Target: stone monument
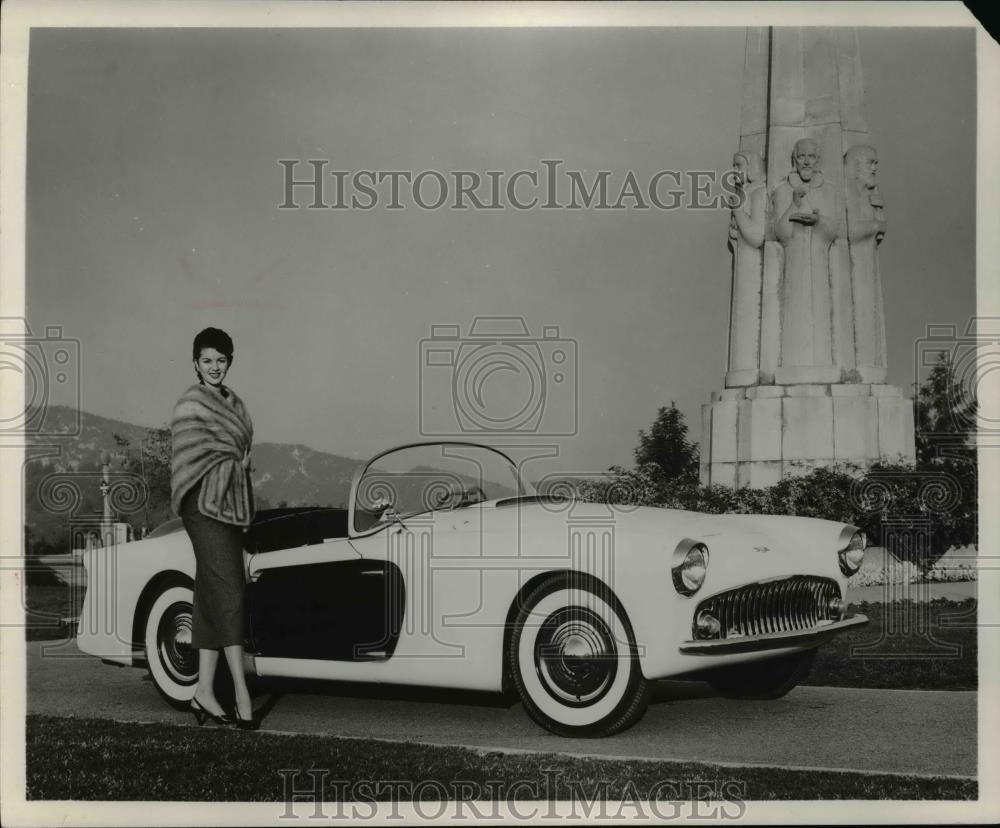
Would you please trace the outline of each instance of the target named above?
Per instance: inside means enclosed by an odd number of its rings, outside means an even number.
[[[769,486],[785,475],[805,473],[818,466],[847,461],[864,467],[877,460],[914,459],[913,404],[898,387],[887,385],[884,309],[877,251],[887,230],[883,202],[876,181],[879,153],[870,145],[863,110],[863,87],[857,30],[821,28],[750,28],[747,37],[739,148],[732,159],[738,196],[731,202],[729,244],[733,258],[728,360],[723,388],[703,408],[701,481],[706,484]]]

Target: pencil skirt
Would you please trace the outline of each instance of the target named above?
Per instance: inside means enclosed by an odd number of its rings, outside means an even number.
[[[242,527],[218,521],[201,513],[197,505],[201,486],[200,481],[182,499],[180,517],[192,543],[196,560],[196,571],[194,588],[191,647],[201,649],[220,649],[227,646],[244,644],[245,579],[242,554],[244,533]]]

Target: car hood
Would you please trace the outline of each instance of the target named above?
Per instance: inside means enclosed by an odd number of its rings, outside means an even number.
[[[604,521],[634,532],[658,534],[665,532],[679,532],[690,535],[713,536],[724,534],[753,535],[767,535],[773,532],[798,536],[803,533],[815,537],[816,532],[823,536],[831,531],[837,534],[847,524],[816,518],[776,515],[719,514],[654,507],[616,505],[578,501],[559,501],[540,498],[524,498],[495,501],[481,506],[498,510],[516,509],[523,520],[533,524],[543,524],[550,521],[592,523]]]
[[[583,531],[613,531],[615,556],[669,555],[682,539],[702,541],[709,548],[712,559],[710,570],[717,576],[724,570],[742,573],[736,576],[745,580],[746,563],[763,578],[805,572],[840,577],[836,554],[841,533],[848,524],[822,519],[777,515],[714,514],[654,507],[613,506],[608,504],[526,498],[519,501],[500,501],[481,505],[485,511],[493,510],[497,518],[507,510],[516,514],[519,530],[524,538],[554,536],[565,537],[568,528]],[[485,525],[493,523],[483,512]]]

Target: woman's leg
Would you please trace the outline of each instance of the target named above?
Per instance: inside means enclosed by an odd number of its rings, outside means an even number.
[[[223,715],[225,712],[215,697],[214,690],[214,680],[220,651],[201,647],[199,651],[199,668],[198,681],[195,692],[195,699],[203,708],[214,715]]]
[[[252,703],[246,681],[244,669],[244,647],[238,644],[224,647],[224,652],[229,669],[233,679],[238,716],[243,719],[251,719],[253,714]]]

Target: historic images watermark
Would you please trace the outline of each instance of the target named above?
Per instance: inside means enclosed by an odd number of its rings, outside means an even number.
[[[850,493],[850,506],[862,520],[870,520],[877,528],[870,542],[884,551],[880,581],[884,610],[881,624],[851,648],[852,658],[881,660],[967,659],[962,646],[940,639],[941,628],[978,626],[976,607],[940,615],[931,600],[933,578],[940,580],[974,579],[980,571],[997,568],[997,557],[976,549],[978,452],[1000,448],[1000,414],[987,406],[996,396],[987,386],[1000,378],[1000,318],[972,317],[963,329],[954,324],[930,324],[914,344],[913,376],[916,441],[916,465],[876,465],[857,480]]]
[[[24,316],[0,317],[0,371],[3,375],[5,392],[0,397],[0,450],[24,450],[24,463],[48,462],[61,454],[58,439],[80,437],[81,344],[79,340],[65,335],[61,325],[47,325],[33,329]],[[28,582],[40,572],[50,575],[55,570],[68,580],[73,580],[77,574],[69,555],[56,556],[44,566],[29,556],[22,556],[23,550],[11,550],[0,558],[0,570],[18,572],[17,586],[25,613],[29,613],[26,592]],[[38,492],[42,510],[72,510],[80,501],[80,491],[75,472],[69,471],[60,475],[48,474]],[[94,527],[69,520],[64,523],[68,547]],[[36,626],[62,627],[64,619],[37,609],[31,618]],[[29,531],[25,528],[25,547],[29,539]],[[79,608],[70,607],[70,613],[75,614]]]
[[[623,173],[610,170],[589,171],[566,168],[563,159],[541,159],[537,167],[514,170],[345,170],[330,168],[330,159],[280,159],[280,209],[343,210],[405,209],[442,210],[628,210],[729,209],[742,203],[743,191],[737,184],[737,171],[691,170],[659,170],[647,176],[628,170]]]
[[[963,331],[955,324],[928,324],[924,335],[915,341],[914,356],[914,385],[919,387],[938,364],[946,363],[950,365],[955,382],[943,390],[949,404],[947,419],[938,422],[934,433],[927,436],[940,456],[946,456],[954,449],[970,445],[984,448],[1000,446],[1000,412],[991,406],[992,401],[1000,399],[996,386],[1000,379],[1000,317],[975,316],[969,320]],[[919,422],[925,401],[918,396],[915,401]]]
[[[383,603],[386,615],[371,638],[354,642],[357,656],[383,651],[401,634],[410,641],[405,655],[393,658],[466,658],[473,637],[511,629],[512,619],[497,615],[494,597],[498,588],[523,595],[543,572],[586,572],[585,582],[614,591],[618,580],[618,524],[622,516],[638,508],[630,504],[639,496],[625,481],[609,488],[609,502],[590,503],[578,499],[579,490],[602,473],[551,473],[535,480],[529,466],[540,458],[534,446],[502,447],[521,459],[520,463],[490,447],[447,441],[404,446],[373,459],[357,481],[352,530],[360,537],[378,535],[384,539]],[[557,520],[543,533],[518,510],[505,510],[503,504],[528,494],[532,504]],[[502,538],[487,529],[490,521],[475,505],[494,501],[511,522]],[[583,581],[569,590],[580,606],[597,606]],[[527,616],[523,622],[528,629],[545,621],[544,616]],[[649,642],[636,640],[635,651],[643,655]],[[602,609],[609,630],[614,627],[609,608]],[[630,646],[626,637],[615,638],[618,646]]]
[[[9,379],[18,376],[22,378],[24,393],[23,399],[13,393],[0,395],[0,439],[4,445],[12,443],[22,444],[29,439],[80,434],[80,385],[81,357],[79,340],[64,336],[62,326],[46,325],[43,332],[35,333],[24,317],[0,317],[0,369]],[[53,392],[57,392],[71,419],[56,421],[52,418],[51,399]]]
[[[419,343],[419,432],[426,437],[529,435],[536,437],[559,437],[576,435],[578,424],[578,348],[576,340],[562,335],[557,325],[543,325],[539,334],[532,334],[524,317],[484,317],[475,317],[464,336],[460,325],[431,325],[430,336]]]
[[[26,531],[24,557],[0,558],[12,562],[10,566],[0,564],[0,568],[24,572],[20,585],[26,625],[36,634],[48,631],[53,642],[44,646],[41,654],[46,657],[62,656],[79,657],[74,647],[59,634],[97,636],[129,646],[133,644],[132,630],[120,629],[116,610],[122,584],[118,553],[132,538],[127,520],[141,515],[150,500],[149,484],[142,475],[121,467],[122,455],[103,457],[101,470],[87,471],[54,469],[41,475],[34,489],[37,509],[59,521],[62,539],[53,545],[64,552],[39,555],[31,546]],[[63,585],[67,599],[64,615],[29,606],[27,591],[35,575],[47,583],[56,578]],[[100,584],[106,598],[102,603],[92,602],[84,609],[83,596],[89,583]],[[109,511],[104,513],[99,496]]]
[[[284,808],[278,819],[369,819],[433,821],[444,818],[477,820],[594,819],[623,819],[664,820],[679,819],[738,820],[746,814],[747,783],[740,780],[657,780],[642,794],[631,779],[616,791],[612,779],[579,780],[566,778],[562,771],[544,767],[538,777],[527,779],[485,779],[415,780],[372,779],[350,780],[332,778],[329,768],[292,769],[284,768],[277,771],[282,781]],[[413,806],[405,816],[400,809],[403,803]]]
[[[956,476],[945,471],[889,469],[875,469],[857,480],[850,493],[851,503],[859,513],[878,517],[880,537],[873,539],[884,551],[881,576],[884,611],[879,625],[870,629],[849,651],[852,658],[874,660],[962,659],[965,655],[961,646],[942,640],[936,632],[938,625],[959,627],[960,615],[938,617],[930,598],[930,582],[926,580],[910,581],[918,564],[934,557],[934,522],[945,520],[960,507],[962,500],[962,483]]]

